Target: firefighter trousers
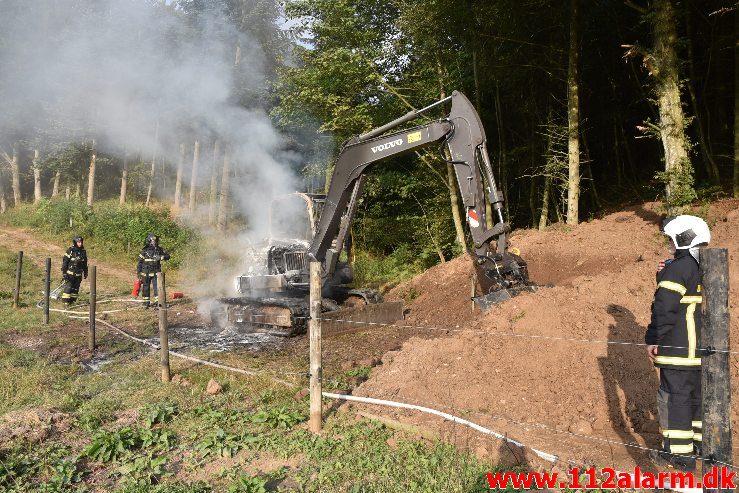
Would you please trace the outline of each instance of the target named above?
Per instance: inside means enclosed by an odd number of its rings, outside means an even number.
[[[157,304],[158,302],[158,295],[157,276],[156,272],[151,274],[143,274],[142,279],[142,285],[141,290],[142,298],[144,302],[144,306],[149,306],[150,303]],[[153,296],[151,296],[152,289],[153,287]]]
[[[73,303],[77,300],[80,286],[82,279],[82,274],[77,275],[75,274],[66,274],[64,278],[65,282],[61,299],[64,303],[69,304]]]
[[[660,385],[657,397],[660,427],[663,439],[663,450],[672,454],[692,455],[698,452],[702,441],[701,372],[699,366],[697,369],[681,370],[665,368],[660,368]]]

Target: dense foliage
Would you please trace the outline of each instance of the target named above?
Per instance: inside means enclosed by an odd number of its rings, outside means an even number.
[[[489,150],[515,226],[539,225],[546,175],[552,178],[548,221],[558,221],[565,214],[568,47],[571,3],[545,0],[450,0],[442,2],[351,0],[333,2],[288,0],[287,15],[299,21],[296,29],[309,45],[293,50],[298,63],[282,70],[276,86],[279,104],[272,112],[284,126],[303,125],[312,118],[337,135],[336,143],[404,114],[410,107],[419,108],[458,88],[477,105],[487,132]],[[654,79],[648,59],[629,55],[646,53],[653,42],[652,2],[594,2],[580,2],[580,129],[582,169],[581,221],[623,203],[661,198],[669,176],[664,173],[663,150],[656,131],[659,118],[654,103]],[[695,174],[678,177],[687,187],[677,201],[694,200],[693,180],[700,196],[731,193],[733,174],[733,102],[736,85],[733,72],[734,2],[672,2],[677,11],[682,102],[687,115],[691,164]],[[433,248],[419,204],[446,230],[437,232],[445,256],[453,236],[450,211],[442,207],[438,197],[447,195],[443,163],[431,156],[433,171],[414,156],[376,167],[374,187],[367,192],[358,227],[361,236],[372,225],[398,220],[392,231],[378,227],[365,244],[371,251],[388,253],[390,243],[410,245],[417,256]],[[413,215],[412,233],[403,219]],[[400,186],[414,193],[402,194]]]
[[[176,267],[181,263],[184,256],[189,250],[188,244],[196,239],[196,232],[174,221],[167,208],[157,209],[148,208],[141,205],[123,205],[110,201],[98,203],[93,209],[80,200],[43,199],[37,206],[26,206],[11,210],[4,219],[10,225],[31,227],[37,230],[70,243],[73,236],[80,235],[85,238],[86,249],[109,255],[127,258],[133,262],[144,245],[144,241],[148,233],[153,232],[159,236],[162,244],[172,256],[168,265]]]
[[[128,201],[144,201],[153,182],[155,198],[171,202],[178,159],[184,161],[182,193],[186,193],[195,140],[201,140],[201,164],[194,201],[201,205],[221,191],[217,142],[234,152],[231,191],[237,199],[233,210],[247,226],[257,221],[247,215],[263,211],[264,201],[239,209],[267,182],[286,182],[275,169],[279,162],[302,176],[302,189],[323,192],[337,153],[346,140],[460,89],[474,103],[486,129],[489,153],[505,200],[505,213],[516,228],[562,221],[566,214],[568,147],[568,82],[571,26],[578,27],[579,145],[581,188],[578,217],[583,221],[626,203],[664,198],[666,183],[679,184],[672,198],[677,204],[739,192],[739,162],[735,148],[736,48],[736,1],[664,0],[594,1],[512,0],[286,0],[283,4],[273,0],[179,0],[170,2],[142,2],[157,10],[140,10],[156,20],[140,18],[143,31],[129,41],[142,51],[140,73],[116,88],[124,92],[134,111],[148,112],[136,122],[136,139],[118,131],[94,140],[108,120],[85,121],[77,128],[55,111],[54,101],[37,101],[33,108],[16,101],[10,108],[26,117],[36,110],[47,119],[30,129],[12,120],[0,141],[0,176],[10,203],[9,173],[16,146],[22,198],[32,195],[35,167],[45,190],[53,179],[59,195],[85,195],[92,154],[97,153],[96,199],[118,196],[122,167],[128,169]],[[447,169],[436,148],[376,165],[371,171],[352,232],[360,260],[394,257],[378,270],[418,270],[463,251],[454,227]],[[661,141],[657,86],[659,64],[654,59],[658,4],[671,6],[675,14],[680,107],[685,115],[688,157],[678,172],[666,172],[665,150]],[[68,216],[102,239],[106,228],[123,232],[115,241],[129,244],[149,225],[149,218],[127,227],[113,209],[94,213],[99,226],[86,219],[91,213],[78,203],[39,206],[50,216],[44,226],[54,234],[62,231],[61,216]],[[176,70],[165,84],[139,85],[143,81],[173,67],[160,58],[154,67],[144,66],[154,48],[170,48]],[[97,14],[85,1],[64,4],[83,21]],[[281,133],[273,135],[253,128],[266,114]],[[0,56],[10,56],[1,49],[19,28],[0,32]],[[94,46],[99,57],[118,56],[112,47]],[[9,2],[8,15],[24,13],[24,3]],[[438,108],[420,122],[443,117],[448,109]],[[51,37],[35,49],[51,50],[55,38]],[[266,150],[253,151],[254,142],[271,142]],[[571,9],[579,4],[579,16],[573,18]],[[113,111],[105,105],[95,112]]]

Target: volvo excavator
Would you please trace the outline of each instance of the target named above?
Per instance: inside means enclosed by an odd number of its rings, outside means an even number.
[[[241,275],[236,278],[236,288],[241,296],[219,300],[226,305],[229,323],[284,335],[293,335],[306,331],[308,314],[309,261],[321,262],[323,306],[323,312],[339,311],[343,305],[374,305],[382,302],[382,296],[374,290],[348,288],[352,280],[351,265],[339,259],[347,244],[350,228],[363,187],[365,175],[375,164],[403,154],[432,146],[438,146],[441,158],[453,166],[472,240],[472,247],[469,252],[474,261],[480,294],[472,300],[483,309],[506,300],[524,291],[534,291],[537,287],[530,282],[526,263],[518,254],[508,250],[507,237],[511,230],[503,215],[503,196],[497,186],[486,145],[486,136],[478,114],[468,99],[460,92],[454,91],[452,95],[423,108],[415,110],[374,130],[354,137],[345,143],[338,156],[326,195],[297,194],[305,202],[308,213],[309,233],[301,240],[271,240],[266,252],[267,273]],[[417,119],[429,111],[450,102],[451,109],[446,117],[389,134],[393,129]],[[403,318],[401,313],[383,313],[381,309],[375,314],[381,323],[389,317]],[[488,228],[487,202],[494,216]]]

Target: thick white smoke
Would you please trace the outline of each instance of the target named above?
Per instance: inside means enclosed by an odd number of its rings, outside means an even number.
[[[8,146],[11,140],[52,138],[64,141],[96,138],[98,146],[114,154],[132,150],[148,157],[156,153],[159,160],[174,167],[179,159],[179,143],[201,139],[201,173],[197,183],[206,189],[210,175],[207,143],[217,136],[223,148],[230,148],[236,181],[233,199],[252,227],[258,228],[265,201],[271,196],[296,190],[296,181],[291,169],[297,157],[284,151],[283,141],[257,100],[252,97],[251,107],[245,107],[243,94],[261,94],[266,84],[262,70],[265,58],[259,45],[240,30],[225,2],[213,0],[205,12],[187,14],[169,3],[141,0],[0,0],[0,137],[0,146]],[[153,138],[158,121],[158,139]]]
[[[248,266],[222,262],[220,258],[239,256],[257,239],[266,236],[270,198],[300,189],[293,170],[299,157],[285,149],[283,137],[274,129],[258,96],[266,93],[264,70],[267,59],[260,44],[249,38],[243,28],[249,2],[218,0],[189,3],[208,6],[199,12],[186,11],[175,2],[151,0],[0,0],[0,147],[7,149],[14,140],[71,142],[95,139],[97,147],[121,158],[125,150],[156,158],[172,171],[178,164],[181,142],[188,147],[183,183],[189,183],[192,143],[198,138],[201,143],[201,163],[197,183],[205,192],[210,186],[211,166],[221,167],[222,159],[211,164],[213,139],[218,138],[222,150],[229,149],[233,171],[230,196],[235,209],[248,225],[248,230],[220,244],[218,250],[209,251],[207,279],[191,280],[196,292],[220,295],[231,293],[234,275],[246,271]]]

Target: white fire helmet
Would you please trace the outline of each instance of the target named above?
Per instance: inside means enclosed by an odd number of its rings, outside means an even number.
[[[671,238],[676,249],[680,250],[685,249],[690,249],[702,245],[707,245],[711,239],[710,229],[705,221],[698,217],[690,215],[679,215],[679,216],[667,218],[663,224],[663,232]]]

